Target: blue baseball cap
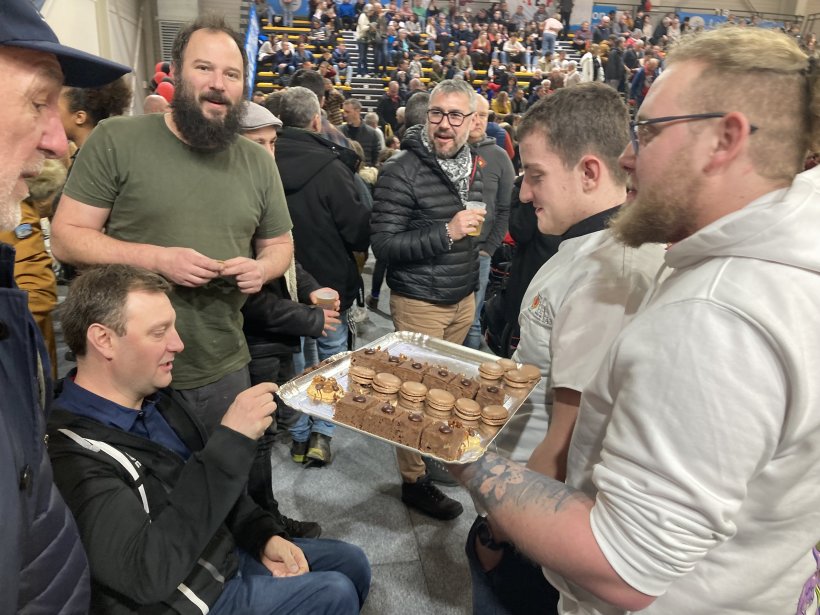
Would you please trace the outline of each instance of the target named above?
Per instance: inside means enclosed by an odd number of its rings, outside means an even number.
[[[131,68],[67,46],[61,45],[56,35],[34,6],[30,0],[1,0],[0,5],[0,46],[7,46],[23,48],[54,54],[61,65],[66,85],[76,87],[95,87],[105,85],[130,72]]]

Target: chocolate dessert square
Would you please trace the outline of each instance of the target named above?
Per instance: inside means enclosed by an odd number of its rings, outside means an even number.
[[[496,385],[481,385],[474,399],[482,406],[495,405],[503,405],[504,399],[504,392],[502,388]]]
[[[445,390],[447,390],[457,398],[464,398],[473,399],[478,391],[479,387],[479,383],[475,379],[466,377],[462,374],[457,374],[455,378],[453,378]]]
[[[435,421],[422,431],[419,449],[424,452],[444,459],[451,460],[458,459],[462,451],[468,432],[461,426],[452,422]]]
[[[350,365],[359,365],[371,368],[377,371],[382,371],[381,366],[387,362],[388,352],[374,348],[366,348],[354,351],[350,357]]]
[[[403,412],[394,422],[394,434],[388,438],[398,443],[415,448],[419,447],[422,431],[432,422],[423,412]]]
[[[430,366],[425,373],[422,382],[430,389],[442,389],[446,390],[449,384],[457,375],[445,367],[439,366]]]
[[[378,404],[374,404],[367,412],[367,417],[363,423],[362,428],[371,433],[377,436],[393,440],[395,431],[395,423],[404,412],[404,411],[387,402],[383,402]]]
[[[406,356],[392,355],[388,354],[386,361],[381,363],[382,367],[380,371],[390,373],[400,377],[397,371],[402,363],[406,360]]]
[[[372,398],[356,393],[349,392],[336,402],[334,410],[334,420],[361,429],[363,421],[366,419],[370,408],[378,402]]]
[[[407,383],[409,381],[421,383],[425,374],[429,367],[428,364],[412,359],[408,359],[395,368],[393,373]]]

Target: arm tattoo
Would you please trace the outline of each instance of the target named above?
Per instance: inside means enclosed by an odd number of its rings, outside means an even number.
[[[550,508],[556,513],[569,501],[582,501],[588,499],[583,493],[559,481],[527,469],[521,465],[488,452],[469,469],[471,476],[466,480],[466,485],[487,511],[491,513],[506,502],[511,503],[517,507],[533,506],[546,509]]]

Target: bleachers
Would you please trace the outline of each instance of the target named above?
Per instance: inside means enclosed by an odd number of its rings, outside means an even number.
[[[344,83],[335,87],[347,97],[356,97],[366,111],[375,110],[378,100],[386,89],[390,78],[372,77],[360,77],[355,74],[349,83]],[[294,19],[294,27],[274,27],[266,25],[261,29],[266,36],[279,35],[286,35],[289,41],[295,43],[301,34],[309,33],[308,21],[304,19]],[[277,75],[266,67],[257,72],[255,88],[266,93],[282,88],[275,82]],[[355,71],[358,59],[358,50],[353,31],[342,30],[339,33],[345,42]],[[580,60],[580,56],[565,41],[558,41],[558,49],[566,51],[568,59]],[[478,78],[473,81],[473,86],[478,87],[486,83],[486,70],[476,70]],[[532,73],[518,70],[515,74],[519,81],[525,84],[531,79]],[[431,62],[426,59],[423,63],[423,74],[431,73]],[[316,46],[308,44],[306,48],[316,53]],[[392,73],[396,68],[390,65],[387,72]],[[429,77],[422,77],[422,81],[426,83],[430,81]]]

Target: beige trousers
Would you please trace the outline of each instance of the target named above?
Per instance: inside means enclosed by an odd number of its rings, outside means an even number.
[[[475,294],[471,293],[456,304],[442,305],[406,297],[392,293],[390,300],[390,310],[395,329],[399,331],[411,331],[425,334],[458,344],[463,343],[475,316]],[[410,452],[404,449],[397,449],[397,456],[400,472],[404,482],[415,482],[426,474],[426,467],[420,454]]]

